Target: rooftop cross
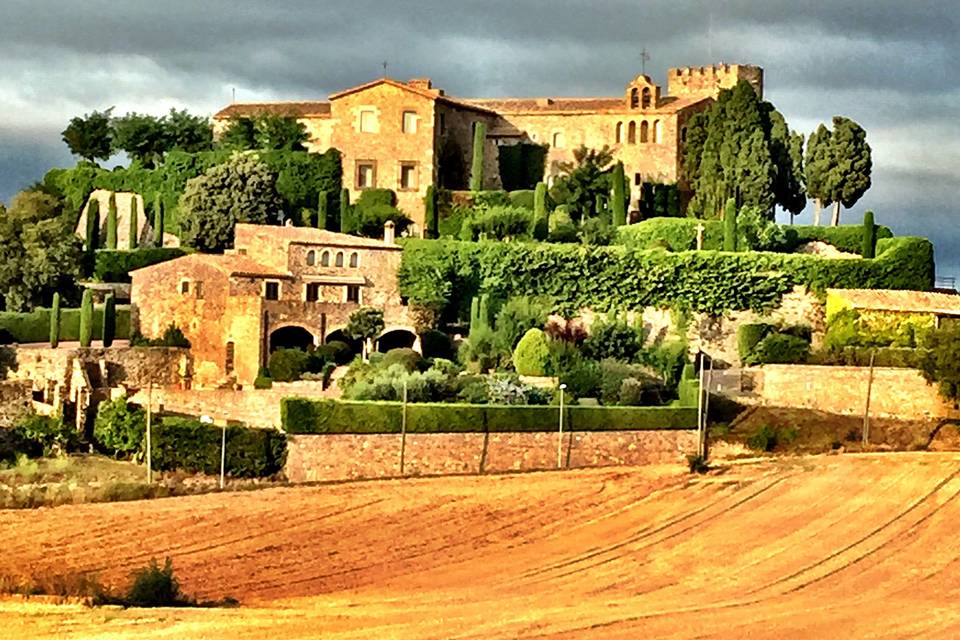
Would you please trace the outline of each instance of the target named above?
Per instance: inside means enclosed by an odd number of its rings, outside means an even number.
[[[642,74],[645,75],[645,68],[646,62],[650,60],[650,55],[647,51],[645,47],[641,51],[640,57],[642,66]]]
[[[388,62],[383,60],[382,65],[384,72],[384,77],[388,76],[387,75]]]

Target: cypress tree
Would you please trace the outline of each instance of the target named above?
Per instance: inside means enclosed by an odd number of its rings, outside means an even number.
[[[93,308],[92,293],[90,289],[85,289],[83,293],[80,311],[80,316],[79,339],[82,347],[90,347],[92,342],[93,334]]]
[[[612,179],[613,180],[612,191],[612,200],[611,204],[613,221],[613,226],[618,227],[626,225],[626,206],[624,164],[618,161],[614,168]]]
[[[163,247],[163,239],[164,217],[163,202],[159,193],[155,196],[154,205],[154,219],[153,223],[154,231],[154,243],[156,247]]]
[[[874,213],[869,210],[865,212],[863,221],[862,242],[861,254],[864,259],[873,259],[875,256],[877,237],[877,229],[874,218]]]
[[[116,330],[116,317],[115,298],[113,293],[109,293],[106,298],[103,315],[102,332],[102,341],[104,347],[110,347],[114,341]]]
[[[327,190],[321,190],[318,195],[317,220],[317,229],[326,229],[329,203],[329,195]]]
[[[111,250],[117,250],[117,210],[115,193],[111,193],[108,206],[107,231],[107,248]]]
[[[434,185],[429,185],[424,199],[425,207],[425,222],[424,237],[429,238],[437,238],[439,235],[438,203],[436,190]]]
[[[341,190],[340,205],[340,231],[343,233],[350,233],[354,231],[352,211],[350,204],[350,197],[349,190],[345,188]]]
[[[484,151],[486,136],[486,124],[477,121],[474,131],[470,184],[470,190],[475,192],[483,190],[484,180]]]
[[[88,254],[93,255],[99,244],[99,228],[100,224],[99,207],[99,202],[96,198],[89,202],[87,213],[86,242],[85,244]]]
[[[471,299],[470,320],[470,329],[471,333],[475,329],[479,328],[480,324],[479,298],[475,296]]]
[[[139,216],[138,205],[138,200],[136,194],[134,194],[131,199],[130,209],[129,230],[129,250],[135,250],[138,245]]]
[[[807,195],[814,200],[815,207],[813,219],[813,224],[818,227],[821,222],[821,215],[824,206],[831,204],[830,185],[835,161],[832,155],[832,133],[821,123],[808,139],[804,164],[804,172]]]
[[[543,241],[547,239],[549,232],[549,213],[547,207],[547,185],[541,181],[536,184],[534,196],[534,222],[533,237],[537,240]]]
[[[846,117],[834,116],[833,121],[834,128],[831,138],[832,153],[835,163],[833,168],[831,184],[831,198],[835,204],[831,223],[833,227],[839,225],[841,207],[851,208],[871,186],[872,160],[870,145],[866,142],[866,133],[860,125]]]
[[[724,238],[723,245],[724,251],[733,252],[737,252],[737,216],[736,201],[733,197],[727,200],[724,211]]]
[[[479,307],[479,316],[480,326],[487,328],[489,327],[490,316],[489,299],[489,294],[483,294],[480,296]]]
[[[50,314],[49,339],[51,348],[57,348],[59,342],[61,313],[60,306],[60,296],[59,292],[55,292],[53,296],[52,308]]]

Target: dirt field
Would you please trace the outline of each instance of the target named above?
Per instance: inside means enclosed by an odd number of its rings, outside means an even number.
[[[142,502],[69,506],[33,511],[0,511],[0,574],[95,570],[106,583],[118,584],[152,557],[170,556],[186,591],[204,598],[237,597],[244,606],[235,610],[118,610],[0,601],[0,626],[4,638],[465,638],[960,638],[960,538],[960,454],[913,453],[829,456],[738,465],[699,479],[660,469],[609,469],[503,476],[400,480],[175,498]]]

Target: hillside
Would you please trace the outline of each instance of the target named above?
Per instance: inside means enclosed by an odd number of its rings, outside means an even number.
[[[185,591],[204,597],[236,596],[245,606],[231,610],[118,611],[0,601],[0,628],[15,630],[13,637],[155,637],[307,638],[458,638],[671,638],[955,637],[959,636],[960,548],[954,529],[960,515],[960,456],[953,454],[888,454],[797,458],[742,465],[709,476],[693,478],[663,469],[610,469],[502,476],[384,481],[37,510],[0,512],[0,575],[91,570],[115,585],[152,556],[172,556]]]

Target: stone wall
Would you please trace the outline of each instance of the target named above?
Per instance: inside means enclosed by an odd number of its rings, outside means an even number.
[[[179,385],[183,378],[183,372],[189,368],[189,350],[176,348],[142,347],[79,348],[72,349],[29,346],[15,347],[16,367],[7,372],[7,379],[32,381],[34,389],[44,389],[51,383],[67,385],[72,374],[73,361],[78,361],[92,372],[106,372],[105,378],[101,375],[90,382],[97,387],[113,387],[121,385],[131,388],[145,387],[150,382],[158,386]]]
[[[408,434],[405,445],[403,475],[423,476],[428,475],[469,474],[554,469],[557,464],[557,433],[475,433],[471,434]],[[288,437],[288,452],[285,473],[292,482],[303,482],[401,476],[400,463],[401,436],[395,434],[359,435],[300,435]],[[576,432],[564,434],[562,456],[564,466],[571,468],[623,465],[678,464],[696,448],[696,432],[687,430],[663,431]]]
[[[865,409],[870,368],[862,367],[799,365],[766,365],[750,371],[756,372],[754,377],[756,400],[763,405],[813,409],[842,415],[862,415]],[[870,412],[872,416],[905,419],[922,419],[960,417],[960,413],[955,406],[942,400],[935,385],[928,385],[918,370],[896,368],[875,368],[871,393]]]
[[[20,417],[30,412],[32,404],[31,385],[29,381],[2,381],[0,385],[0,428],[8,428],[13,426]]]

